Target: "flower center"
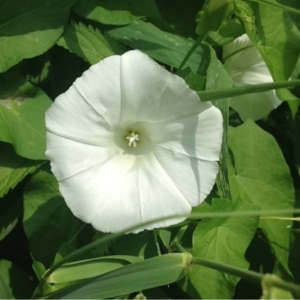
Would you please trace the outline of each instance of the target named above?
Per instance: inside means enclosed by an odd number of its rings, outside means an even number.
[[[135,147],[137,146],[137,141],[139,141],[139,135],[133,132],[130,134],[132,135],[126,136],[126,140],[127,139],[129,140],[128,145],[130,146],[134,145],[132,146]]]

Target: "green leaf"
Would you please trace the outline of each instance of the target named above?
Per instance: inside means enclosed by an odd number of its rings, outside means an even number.
[[[187,68],[183,70],[185,71],[179,70],[177,70],[176,75],[177,75],[183,78],[190,88],[194,90],[195,91],[205,90],[205,85],[206,79],[204,76],[196,74],[193,72],[192,72],[190,68]]]
[[[131,23],[145,16],[159,18],[160,16],[159,10],[157,9],[156,4],[154,0],[124,0],[120,1],[108,0],[91,0],[87,1],[83,0],[79,0],[73,8],[74,12],[80,16],[84,18],[104,24],[117,25],[126,25]]]
[[[13,299],[13,297],[10,290],[9,286],[4,280],[0,274],[0,299]]]
[[[40,262],[39,262],[33,258],[32,259],[32,267],[38,279],[41,280],[42,278],[42,277],[46,271],[46,269],[44,265]]]
[[[45,298],[50,298],[55,299],[59,298],[63,299],[68,298],[101,298],[110,298],[128,294],[139,291],[173,283],[185,276],[188,270],[192,256],[188,253],[182,254],[168,254],[155,257],[139,262],[131,264],[92,279],[83,282],[49,295]]]
[[[227,21],[226,25],[221,28],[217,31],[211,31],[208,35],[207,39],[212,46],[223,46],[232,41],[236,38],[240,36],[245,32],[244,28],[237,18],[231,18],[231,19]]]
[[[29,174],[34,172],[42,163],[41,161],[35,161],[26,159],[19,156],[15,154],[13,148],[8,144],[0,143],[0,149],[1,153],[0,160],[0,197],[2,197],[11,189],[12,189],[22,180]]]
[[[300,33],[288,13],[279,8],[278,8],[264,4],[251,3],[255,19],[255,28],[250,28],[245,22],[246,29],[249,36],[260,52],[273,77],[274,81],[288,80],[290,77],[294,69],[298,59],[300,51]],[[294,100],[297,98],[286,89],[277,90],[278,97],[283,100]],[[270,2],[276,3],[276,0],[270,0]]]
[[[114,54],[122,54],[122,49],[113,49],[109,43],[106,39],[98,29],[94,29],[91,25],[87,26],[81,23],[73,23],[67,27],[62,37],[58,40],[57,45],[61,46],[80,57],[91,64],[94,64],[105,58]]]
[[[42,54],[52,47],[63,32],[63,25],[67,22],[70,8],[76,0],[50,0],[46,1],[32,0],[19,0],[17,1],[2,1],[0,5],[1,14],[0,21],[0,45],[1,51],[0,72],[4,72],[24,58],[31,58]]]
[[[129,234],[125,236],[122,236],[114,241],[111,245],[112,248],[115,254],[125,255],[138,256],[144,258],[148,258],[153,256],[157,254],[157,250],[155,246],[154,239],[152,231],[147,231],[136,234]]]
[[[0,297],[4,292],[6,296],[3,298],[0,299],[27,299],[31,297],[34,288],[36,283],[35,283],[31,273],[12,262],[7,260],[1,259],[0,262]]]
[[[234,4],[233,0],[209,0],[205,7],[203,11],[200,11],[197,16],[196,20],[198,24],[196,28],[196,33],[199,35],[207,34],[210,31],[217,31],[221,27],[226,24],[227,20],[231,17],[234,12]]]
[[[30,250],[34,259],[43,263],[47,268],[53,261],[55,255],[62,243],[66,241],[75,222],[79,222],[79,220],[74,217],[66,205],[64,200],[59,192],[57,181],[53,175],[45,171],[41,171],[36,175],[35,175],[27,185],[24,194],[24,212],[23,223],[25,232],[28,239]]]
[[[184,37],[197,39],[197,36],[195,30],[196,23],[195,22],[196,12],[202,9],[203,1],[187,0],[183,1],[165,0],[163,1],[156,1],[160,14],[162,15],[163,21],[167,23],[167,27],[157,23],[151,18],[151,22],[161,29],[166,31],[171,32]]]
[[[248,268],[249,264],[244,257],[247,249],[256,231],[258,223],[258,218],[250,217],[233,217],[229,218],[219,218],[205,219],[200,222],[196,228],[193,235],[193,256],[209,259],[222,263],[241,268]],[[236,283],[240,280],[237,277],[201,266],[194,266],[189,275],[191,283],[198,292],[200,297],[206,299],[231,299],[234,295]],[[232,213],[246,210],[250,211],[260,209],[256,206],[245,202],[239,199],[232,205],[231,201],[227,199],[214,199],[213,202],[212,212],[217,212],[232,211]]]
[[[294,191],[293,184],[289,169],[285,161],[281,151],[273,137],[264,131],[251,120],[236,128],[230,128],[228,138],[229,148],[231,149],[233,157],[233,165],[230,169],[230,182],[231,192],[234,199],[241,198],[256,205],[260,206],[262,211],[281,209],[292,209],[294,206]],[[259,225],[264,231],[277,258],[289,274],[288,260],[289,248],[289,239],[290,231],[288,228],[293,222],[284,220],[261,219]],[[288,217],[293,215],[283,215]]]
[[[22,203],[21,199],[18,200],[7,209],[4,212],[2,207],[6,205],[4,204],[3,206],[3,198],[0,204],[1,213],[0,216],[0,241],[1,241],[14,229],[18,222],[20,217],[22,216]]]
[[[0,140],[12,144],[17,154],[30,159],[39,160],[46,159],[45,154],[46,145],[45,138],[46,129],[45,126],[44,115],[46,111],[50,106],[52,102],[42,90],[35,88],[29,83],[24,80],[19,74],[11,72],[4,74],[0,74],[0,129]]]
[[[108,34],[119,41],[135,49],[138,49],[142,51],[160,62],[175,68],[179,67],[188,52],[195,42],[177,35],[168,33],[161,30],[149,23],[138,20],[132,24],[114,29],[108,30]],[[194,73],[205,76],[209,60],[210,51],[208,46],[201,44],[193,53],[185,65],[185,66],[190,68]]]
[[[47,278],[47,282],[52,284],[85,279],[97,276],[111,271],[129,264],[130,263],[136,263],[142,261],[142,259],[138,257],[133,256],[119,255],[113,256],[107,256],[103,257],[84,260],[68,263],[64,265],[56,270]]]
[[[52,293],[66,287],[87,279],[102,275],[122,267],[131,263],[134,263],[142,261],[142,259],[134,256],[128,256],[117,255],[113,256],[109,256],[97,258],[82,260],[65,264],[53,272],[47,279],[42,289],[44,294]]]

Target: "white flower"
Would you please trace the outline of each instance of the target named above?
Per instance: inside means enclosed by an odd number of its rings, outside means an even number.
[[[218,169],[218,162],[222,133],[222,117],[220,111],[209,103],[201,103],[196,93],[190,89],[181,78],[168,72],[140,51],[130,51],[121,56],[111,56],[94,65],[75,81],[68,91],[58,96],[51,108],[46,112],[47,141],[47,156],[51,162],[52,171],[58,180],[61,193],[73,214],[85,222],[91,223],[94,228],[103,232],[114,232],[158,218],[181,214],[189,215],[192,206],[197,206],[204,200],[213,187]],[[142,228],[138,231],[171,225],[183,221],[183,217],[161,221]]]
[[[246,33],[223,47],[223,56],[225,60],[224,66],[232,78],[234,86],[240,86],[254,84],[259,84],[273,82],[273,79],[270,73],[257,48],[252,43]],[[230,106],[239,113],[240,117],[244,122],[248,119],[258,120],[266,116],[274,109],[282,103],[278,98],[274,90],[265,92],[250,94],[234,97],[230,99]]]

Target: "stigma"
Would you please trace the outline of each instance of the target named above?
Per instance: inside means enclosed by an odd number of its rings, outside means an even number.
[[[139,135],[133,132],[130,134],[132,135],[126,136],[126,140],[127,139],[129,140],[128,145],[128,146],[132,146],[132,144],[134,148],[135,147],[137,146],[137,141],[139,141]]]

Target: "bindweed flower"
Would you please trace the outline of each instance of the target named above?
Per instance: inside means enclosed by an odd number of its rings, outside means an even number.
[[[168,72],[142,52],[135,50],[120,56],[111,56],[94,65],[75,81],[69,89],[58,97],[46,114],[47,140],[46,154],[51,162],[52,170],[58,181],[60,190],[67,204],[75,216],[102,232],[114,232],[158,218],[182,214],[188,216],[192,206],[197,206],[204,200],[213,187],[218,169],[218,163],[222,134],[222,117],[220,111],[209,102],[201,103],[196,93],[187,86],[183,79]],[[171,225],[184,221],[184,216],[142,226],[138,231]]]
[[[254,84],[259,84],[273,82],[273,79],[257,48],[253,45],[246,33],[223,47],[223,56],[225,60],[224,66],[232,78],[234,86],[240,86]],[[230,106],[237,111],[243,121],[249,119],[258,120],[265,117],[274,109],[282,103],[278,98],[274,90],[270,91],[250,94],[230,98]]]

